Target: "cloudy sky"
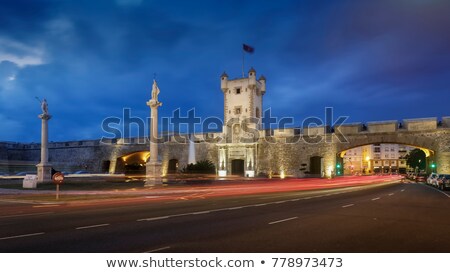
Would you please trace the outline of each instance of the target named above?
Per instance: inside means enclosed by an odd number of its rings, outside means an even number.
[[[312,0],[276,1],[155,1],[145,0],[77,1],[3,0],[0,7],[0,141],[40,142],[39,102],[34,97],[47,98],[50,112],[50,140],[56,141],[100,138],[103,134],[101,127],[101,121],[110,116],[122,117],[123,108],[130,108],[133,116],[144,118],[150,113],[145,103],[150,97],[152,80],[155,72],[161,92],[160,100],[164,103],[159,115],[170,116],[173,110],[180,107],[182,113],[194,107],[200,117],[223,116],[223,96],[220,90],[220,75],[225,70],[231,78],[240,77],[242,62],[242,42],[255,47],[254,54],[246,56],[246,70],[253,66],[259,75],[264,74],[267,79],[267,91],[264,101],[264,108],[271,107],[274,115],[295,117],[297,125],[308,116],[324,117],[324,107],[333,107],[335,116],[346,115],[350,122],[426,117],[450,116],[450,4],[449,0],[347,0],[325,1]]]

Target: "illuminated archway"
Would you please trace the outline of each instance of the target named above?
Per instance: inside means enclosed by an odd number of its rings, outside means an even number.
[[[122,156],[118,158],[118,162],[120,163],[118,167],[120,170],[127,174],[145,174],[145,165],[148,160],[150,157],[150,152],[148,151],[138,151],[140,152],[135,152]]]
[[[425,155],[425,168],[423,171],[428,172],[433,171],[435,151],[431,149],[405,143],[389,142],[378,142],[376,143],[369,143],[362,145],[347,147],[343,150],[338,151],[336,159],[337,164],[339,164],[343,175],[374,174],[406,173],[411,168],[407,164],[407,160],[405,157],[412,149],[420,149]],[[388,146],[383,150],[380,148],[384,145],[391,145],[393,144],[403,146],[411,147],[411,149],[403,150],[392,150],[392,146],[387,151]],[[353,154],[347,154],[350,150]],[[361,147],[361,151],[357,149]],[[392,156],[386,156],[387,154]]]

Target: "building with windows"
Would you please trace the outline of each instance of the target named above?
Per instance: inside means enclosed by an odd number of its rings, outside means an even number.
[[[378,143],[375,144],[358,147],[346,151],[343,157],[343,165],[344,175],[366,174],[375,173],[402,173],[406,172],[407,166],[405,156],[412,150],[416,148],[414,147],[406,145],[386,143]]]

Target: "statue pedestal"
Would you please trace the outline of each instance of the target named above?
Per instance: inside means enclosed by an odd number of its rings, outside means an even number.
[[[146,180],[145,187],[149,187],[158,186],[162,185],[162,178],[161,174],[162,168],[162,164],[159,162],[148,162],[146,165]]]
[[[37,169],[37,174],[38,178],[37,182],[39,183],[43,183],[52,182],[52,177],[51,173],[52,169],[52,165],[48,163],[40,163],[36,165]]]

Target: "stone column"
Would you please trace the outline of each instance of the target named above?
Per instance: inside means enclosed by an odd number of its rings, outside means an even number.
[[[147,104],[150,108],[151,123],[150,128],[150,157],[149,161],[146,165],[146,181],[145,186],[154,186],[162,184],[162,163],[158,159],[158,107],[162,106],[162,103],[158,101],[157,95],[159,94],[159,89],[156,84],[154,80],[152,94],[152,99],[147,102]]]
[[[42,123],[41,128],[41,159],[40,163],[36,165],[37,167],[38,179],[38,183],[47,182],[51,182],[52,180],[51,174],[52,166],[52,165],[48,163],[48,146],[47,148],[48,142],[48,120],[51,119],[51,115],[47,114],[48,113],[43,113],[38,116],[41,120]]]

